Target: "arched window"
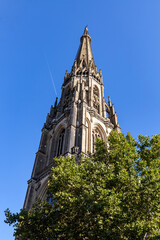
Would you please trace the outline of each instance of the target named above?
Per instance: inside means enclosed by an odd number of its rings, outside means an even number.
[[[63,151],[64,140],[65,130],[66,129],[63,129],[60,134],[58,138],[58,141],[57,152],[56,156],[58,156],[62,155]]]
[[[100,114],[100,106],[99,95],[99,91],[97,86],[94,86],[93,91],[93,106],[98,114],[99,112]]]
[[[96,139],[98,138],[102,139],[102,137],[100,132],[97,128],[93,130],[92,133],[92,150],[93,154],[95,151],[95,147]]]
[[[69,86],[65,89],[64,98],[63,105],[63,109],[64,109],[69,106],[72,100],[71,87]]]
[[[89,150],[89,145],[88,147],[89,143],[89,138],[88,134],[89,136],[88,125],[88,121],[86,121],[86,154]]]
[[[97,86],[94,86],[93,90],[93,94],[97,96],[98,98],[99,96],[99,91]]]

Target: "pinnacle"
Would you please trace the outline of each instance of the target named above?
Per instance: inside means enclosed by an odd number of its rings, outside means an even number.
[[[84,30],[83,36],[86,35],[90,36],[89,35],[87,26],[88,26],[87,24]]]

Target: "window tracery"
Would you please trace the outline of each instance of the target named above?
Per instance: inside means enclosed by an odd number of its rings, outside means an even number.
[[[66,88],[64,96],[63,109],[64,109],[70,105],[72,101],[72,97],[74,97],[74,89],[75,88],[71,89],[70,85],[68,88],[67,86],[67,90]]]
[[[99,128],[97,128],[93,130],[92,133],[92,150],[93,154],[95,151],[95,147],[96,139],[98,138],[102,139],[102,136],[99,130],[97,129]]]
[[[98,114],[100,113],[100,106],[99,95],[99,91],[97,86],[94,86],[93,91],[93,106]]]
[[[63,151],[64,139],[65,133],[65,129],[63,129],[60,134],[58,138],[58,141],[57,152],[56,156],[58,156],[62,155]]]

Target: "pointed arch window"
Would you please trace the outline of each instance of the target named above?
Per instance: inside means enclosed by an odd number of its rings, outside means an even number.
[[[88,127],[88,121],[86,121],[86,153],[88,153],[89,149],[89,145],[88,147],[89,143],[89,135],[88,137],[89,133],[88,129],[89,125]]]
[[[93,89],[93,106],[98,114],[100,113],[100,107],[99,94],[99,90],[97,86],[94,86]]]
[[[95,147],[96,139],[98,138],[102,139],[102,136],[99,130],[97,129],[99,128],[97,128],[93,130],[92,133],[92,150],[93,154],[95,151]]]
[[[63,151],[64,142],[65,130],[66,129],[63,129],[60,134],[58,138],[58,141],[57,152],[56,156],[58,156],[62,155]]]

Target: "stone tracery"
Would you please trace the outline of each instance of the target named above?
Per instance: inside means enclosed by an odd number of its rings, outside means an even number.
[[[96,128],[92,130],[92,151],[94,154],[95,150],[95,146],[96,140],[97,138],[102,139],[102,135],[99,129],[97,128]]]
[[[93,89],[93,106],[96,110],[96,111],[99,115],[100,111],[100,104],[99,95],[99,91],[97,86],[94,86]]]

